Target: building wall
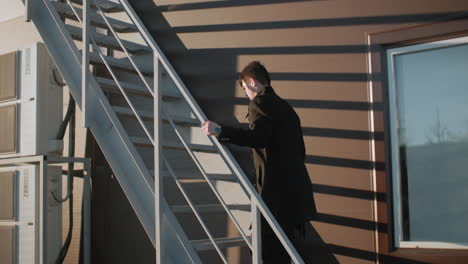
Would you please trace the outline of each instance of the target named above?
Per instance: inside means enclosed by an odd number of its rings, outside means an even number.
[[[273,88],[292,105],[301,118],[307,151],[306,164],[314,186],[314,197],[317,203],[319,215],[313,223],[322,237],[329,245],[341,263],[404,263],[461,263],[468,258],[466,251],[457,251],[457,258],[449,258],[451,251],[433,251],[429,257],[423,250],[389,252],[386,237],[388,220],[385,214],[387,188],[380,188],[376,191],[375,184],[385,178],[385,155],[373,155],[373,149],[383,149],[384,122],[375,122],[373,131],[371,127],[371,113],[383,121],[383,109],[381,101],[371,103],[368,82],[367,36],[375,32],[395,30],[429,23],[468,9],[468,2],[461,0],[438,1],[434,0],[391,1],[375,0],[341,1],[289,1],[271,0],[255,1],[139,0],[130,2],[157,42],[162,48],[209,118],[222,124],[231,125],[245,125],[248,101],[236,81],[241,68],[252,60],[260,60],[271,73]],[[246,172],[251,172],[250,156],[247,149],[231,148]]]
[[[0,0],[0,5],[3,7],[0,11],[0,22],[6,21],[16,17],[21,16],[24,14],[24,6],[20,0]]]

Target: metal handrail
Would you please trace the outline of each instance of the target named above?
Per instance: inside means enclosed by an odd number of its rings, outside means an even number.
[[[179,189],[195,215],[205,232],[208,236],[210,241],[213,245],[224,263],[228,263],[216,242],[215,242],[213,237],[203,220],[194,206],[191,200],[185,190],[179,182],[172,168],[166,158],[163,158],[166,166],[169,171],[169,173],[174,180]]]
[[[247,177],[240,168],[239,165],[234,162],[234,157],[230,153],[225,146],[221,145],[221,143],[212,136],[209,136],[211,141],[219,150],[224,160],[228,164],[244,186],[249,194],[251,199],[254,200],[257,207],[264,217],[267,222],[271,227],[286,250],[295,263],[304,263],[304,262],[277,222],[264,202]],[[200,122],[203,122],[207,120],[206,116],[204,115],[199,106],[194,103],[194,99],[166,57],[149,33],[127,0],[119,0],[129,17],[139,30],[140,34],[164,67],[189,105],[193,112]]]
[[[82,68],[82,84],[81,82],[82,90],[82,105],[83,123],[83,127],[87,128],[87,121],[88,121],[87,117],[88,113],[87,108],[88,103],[87,102],[87,98],[89,82],[89,36],[87,33],[90,27],[89,17],[87,12],[83,12],[83,22],[81,23],[83,28],[82,34],[82,44],[83,48],[82,55],[82,64],[87,66]],[[83,9],[86,10],[89,8],[89,0],[83,0]]]

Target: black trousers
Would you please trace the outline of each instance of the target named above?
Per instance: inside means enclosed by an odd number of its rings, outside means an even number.
[[[307,264],[339,264],[339,263],[327,245],[322,239],[311,223],[307,222],[297,226],[281,224],[282,228],[300,255]],[[276,235],[266,221],[262,218],[261,228],[262,246],[262,259],[264,264],[291,264],[291,259]]]

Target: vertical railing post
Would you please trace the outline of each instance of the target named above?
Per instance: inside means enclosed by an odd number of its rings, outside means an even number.
[[[262,262],[261,239],[261,214],[254,199],[252,199],[251,202],[251,207],[252,229],[252,236],[251,234],[252,240],[252,263],[255,264],[261,264]]]
[[[165,255],[163,244],[162,233],[163,232],[162,223],[163,214],[162,207],[162,202],[164,198],[161,170],[162,163],[161,150],[161,133],[162,129],[161,124],[161,95],[162,69],[162,65],[159,59],[159,57],[154,54],[154,121],[153,119],[154,127],[154,162],[155,206],[155,218],[156,256],[156,263],[160,264],[164,263]]]
[[[40,201],[39,220],[40,225],[39,230],[39,235],[41,243],[39,243],[39,251],[40,256],[39,260],[39,264],[46,264],[48,261],[48,226],[47,218],[48,208],[48,190],[47,192],[48,184],[48,175],[47,171],[48,163],[46,156],[42,156],[42,158],[39,164],[39,182],[37,183],[39,186],[39,193],[38,191]]]
[[[84,258],[83,263],[86,264],[90,264],[91,262],[91,216],[91,174],[90,161],[86,161],[84,164],[84,183],[83,190],[84,188],[83,198],[84,202],[83,215],[83,235],[84,239],[83,246],[84,244],[83,254]]]
[[[30,20],[30,0],[25,0],[24,5],[25,3],[25,18],[26,22],[30,22],[31,18]]]
[[[87,128],[87,101],[89,81],[89,42],[88,33],[90,26],[88,13],[90,4],[89,1],[91,0],[83,0],[83,15],[82,22],[83,20],[82,27],[83,27],[82,34],[83,34],[82,39],[82,46],[83,44],[82,53],[82,109],[83,127]]]

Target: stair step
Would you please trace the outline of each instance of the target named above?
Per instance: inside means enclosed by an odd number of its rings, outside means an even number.
[[[112,27],[115,31],[124,33],[125,32],[137,32],[138,30],[136,26],[122,21],[111,18],[107,18]],[[51,1],[51,3],[56,9],[59,14],[64,17],[70,19],[77,21],[78,20],[73,11],[71,7],[67,4],[56,1]],[[107,25],[103,18],[93,10],[89,10],[89,14],[90,24],[102,28],[107,29]],[[82,9],[75,6],[74,8],[80,17],[80,20],[82,17]]]
[[[207,145],[193,144],[189,144],[190,149],[193,151],[197,152],[201,152],[216,153],[217,149],[215,147]],[[153,147],[153,146],[148,138],[144,137],[130,137],[131,141],[136,145],[138,145],[144,147]],[[183,144],[179,143],[171,142],[164,142],[162,146],[163,148],[167,149],[171,149],[182,150],[186,151],[186,149]]]
[[[125,11],[125,8],[120,4],[115,2],[104,0],[96,0],[96,1],[103,12],[113,13],[114,12],[121,12]],[[77,4],[82,5],[83,1],[84,0],[69,0],[72,2]],[[90,5],[93,7],[95,6],[94,1],[91,1],[92,4]]]
[[[105,59],[109,66],[114,69],[118,69],[131,72],[136,72],[135,68],[132,64],[128,58],[117,58],[109,56],[104,56]],[[104,63],[101,59],[101,58],[97,52],[90,52],[89,55],[89,60],[91,64],[96,65],[104,65]],[[137,63],[137,65],[141,73],[148,76],[149,75],[153,76],[153,74],[152,70],[148,69],[144,69],[147,68]]]
[[[233,175],[229,174],[207,174],[208,178],[212,180],[219,181],[236,181],[236,179]],[[184,175],[176,174],[176,176],[179,181],[181,180],[197,182],[206,182],[205,178],[201,175],[194,176],[192,175]],[[163,174],[164,176],[165,177],[172,178],[168,171],[167,174]]]
[[[200,126],[200,122],[198,120],[191,118],[179,116],[171,116],[172,119],[174,123],[179,125],[196,126]],[[117,115],[129,117],[136,119],[136,117],[131,109],[131,108],[124,107],[118,106],[113,106],[113,108]],[[138,112],[140,116],[143,120],[148,120],[153,121],[153,112],[147,111],[138,111]],[[168,123],[167,119],[163,119],[164,123]]]
[[[131,83],[121,81],[119,82],[122,88],[126,90],[126,92],[131,93],[137,95],[148,96],[148,97],[152,96],[151,94],[145,86],[138,85]],[[111,79],[100,77],[95,77],[97,81],[103,89],[104,89],[109,92],[117,94],[121,94],[120,90],[117,85],[113,79]],[[163,93],[162,97],[163,101],[177,101],[181,99],[181,97],[177,95],[163,92]]]
[[[242,237],[236,237],[234,238],[220,238],[214,239],[215,243],[221,248],[237,247],[241,246],[245,246],[247,245],[245,241]],[[211,250],[215,248],[209,239],[204,239],[202,240],[194,240],[190,241],[193,248],[198,251],[200,251]]]
[[[202,213],[207,213],[207,212],[211,213],[215,212],[219,213],[221,212],[225,212],[225,211],[222,205],[218,204],[209,204],[205,205],[195,205],[197,212]],[[172,205],[171,208],[174,213],[192,213],[193,211],[189,205]],[[251,205],[241,204],[234,204],[232,205],[227,205],[227,206],[229,210],[233,210],[250,211],[251,209]]]
[[[180,181],[184,183],[197,183],[206,182],[206,179],[200,174],[202,173],[196,172],[194,173],[187,171],[182,172],[176,171],[176,176],[178,181]],[[208,173],[207,175],[209,179],[217,181],[228,181],[232,182],[237,180],[235,176],[231,174],[214,174]],[[172,178],[169,171],[165,169],[164,168],[161,172],[161,174],[166,178]],[[151,175],[154,175],[154,170],[150,170]]]
[[[92,34],[97,44],[103,47],[116,49],[117,50],[123,51],[123,49],[113,35],[111,36],[106,35],[94,32]],[[148,53],[152,51],[150,48],[143,45],[125,40],[121,40],[122,43],[129,52],[135,54]],[[82,39],[82,29],[71,25],[64,25],[70,33],[73,39],[81,41]]]

